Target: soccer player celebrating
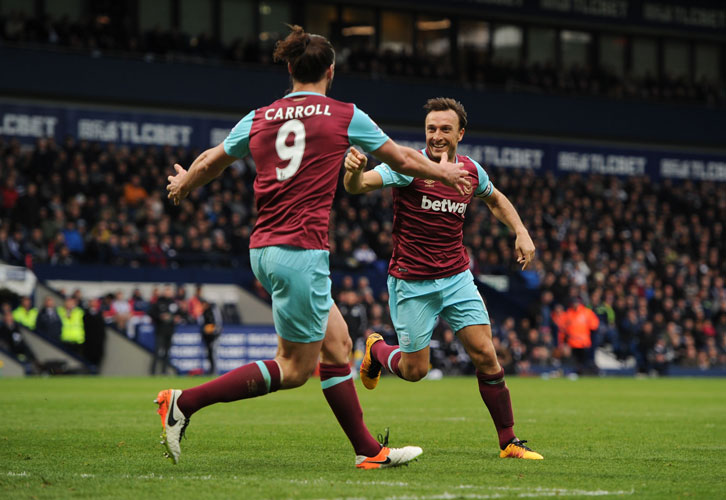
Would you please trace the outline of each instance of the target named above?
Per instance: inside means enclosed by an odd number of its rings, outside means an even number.
[[[250,363],[200,386],[183,390],[161,390],[156,398],[163,426],[162,437],[169,456],[177,463],[180,456],[180,441],[192,415],[209,404],[241,400],[303,385],[312,374],[322,353],[320,371],[322,389],[328,403],[354,448],[357,468],[370,469],[396,466],[409,462],[423,452],[419,447],[388,448],[374,439],[365,426],[348,362],[351,342],[345,322],[331,297],[328,233],[330,213],[342,161],[349,146],[355,144],[403,173],[435,179],[462,193],[471,186],[463,164],[452,164],[444,159],[437,165],[410,148],[398,146],[383,133],[368,116],[353,105],[325,97],[333,79],[335,54],[332,45],[323,37],[305,33],[300,26],[292,26],[290,34],[275,46],[274,60],[286,62],[292,81],[292,92],[269,105],[252,111],[237,124],[223,143],[202,153],[187,170],[175,164],[176,174],[168,178],[168,196],[176,205],[197,188],[217,177],[236,159],[251,154],[258,168],[254,186],[258,218],[250,239],[252,270],[271,296],[274,322],[278,333],[278,352],[274,359]]]
[[[428,101],[424,107],[427,112],[425,120],[426,146],[421,155],[444,162],[448,157],[464,164],[473,187],[462,193],[435,181],[418,179],[392,171],[389,165],[383,164],[365,172],[367,157],[353,148],[346,157],[344,184],[349,193],[363,193],[390,186],[393,190],[394,210],[393,233],[394,248],[389,267],[388,289],[391,314],[400,345],[392,346],[385,343],[381,335],[374,333],[367,338],[365,354],[360,369],[361,379],[367,389],[375,389],[383,367],[405,380],[418,381],[427,374],[429,367],[429,345],[437,316],[441,315],[452,327],[476,366],[479,392],[491,415],[498,433],[501,458],[543,459],[541,455],[533,451],[515,436],[513,429],[514,421],[509,391],[504,380],[504,372],[497,360],[488,313],[469,269],[469,258],[463,243],[464,214],[474,195],[483,199],[496,217],[514,231],[517,260],[525,270],[535,255],[534,245],[516,210],[507,198],[495,188],[482,166],[470,158],[456,154],[458,143],[462,140],[467,122],[465,109],[460,102],[447,98],[435,98]]]

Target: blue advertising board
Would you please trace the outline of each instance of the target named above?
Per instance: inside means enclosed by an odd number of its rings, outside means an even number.
[[[630,176],[646,175],[655,178],[705,180],[726,182],[726,152],[718,153],[693,152],[662,148],[644,148],[549,140],[526,140],[476,135],[470,131],[458,149],[460,153],[471,157],[485,166],[518,169],[531,169],[538,172],[552,172],[558,175],[572,173]],[[52,137],[59,142],[68,135],[80,140],[138,146],[166,146],[205,149],[221,143],[236,123],[237,119],[190,114],[157,113],[40,105],[0,100],[0,136],[13,137],[26,144],[31,143],[42,137]],[[416,133],[387,128],[387,132],[397,142],[416,148],[424,148],[423,131]]]
[[[217,340],[215,348],[216,356],[216,369],[218,374],[223,374],[245,364],[259,360],[275,358],[278,342],[274,327],[270,326],[255,326],[225,325],[223,332]],[[178,326],[172,338],[172,346],[170,354],[170,363],[182,373],[200,371],[205,373],[209,371],[209,363],[207,359],[207,349],[202,340],[198,325]]]

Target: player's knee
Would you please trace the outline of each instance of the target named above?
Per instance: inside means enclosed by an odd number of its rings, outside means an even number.
[[[413,382],[419,381],[424,378],[427,374],[429,370],[429,365],[414,365],[409,368],[406,372],[405,376],[406,380]]]
[[[341,364],[349,361],[352,348],[352,341],[347,335],[345,338],[337,339],[326,343],[323,347],[321,361],[324,363]]]
[[[284,387],[289,388],[294,388],[299,387],[305,384],[308,379],[312,376],[314,370],[302,370],[298,369],[284,374],[283,383]]]
[[[478,370],[488,373],[498,366],[498,362],[495,349],[491,342],[486,344],[478,349],[469,353],[472,360]]]
[[[308,379],[313,375],[316,365],[307,363],[305,364],[284,361],[280,363],[282,375],[282,386],[287,389],[299,387],[305,384]]]

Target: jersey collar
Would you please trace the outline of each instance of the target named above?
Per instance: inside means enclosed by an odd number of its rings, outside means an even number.
[[[293,92],[288,94],[283,97],[285,98],[292,97],[302,95],[316,95],[324,97],[326,95],[315,92],[305,91],[300,91],[298,92]]]

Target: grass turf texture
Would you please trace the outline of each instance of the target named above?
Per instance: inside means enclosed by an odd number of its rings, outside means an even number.
[[[208,407],[194,416],[183,441],[181,462],[177,467],[163,457],[159,442],[160,422],[152,402],[159,388],[193,386],[203,379],[63,378],[0,379],[0,498],[245,498],[384,498],[417,499],[620,496],[636,498],[723,498],[726,493],[726,379],[581,379],[577,381],[508,378],[514,404],[517,435],[546,457],[544,461],[500,460],[493,425],[476,389],[475,378],[454,378],[410,384],[387,376],[374,392],[358,387],[368,426],[374,433],[390,426],[392,446],[411,444],[423,446],[424,455],[408,467],[367,472],[353,468],[354,454],[323,398],[318,380],[311,380],[304,387],[256,399]]]

